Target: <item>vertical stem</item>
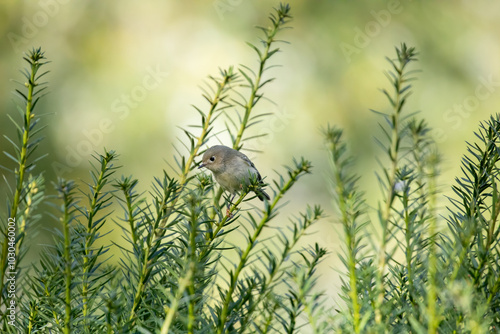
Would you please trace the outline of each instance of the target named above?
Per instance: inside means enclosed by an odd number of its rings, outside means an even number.
[[[259,68],[251,87],[250,95],[245,106],[245,111],[237,134],[233,142],[233,149],[238,150],[239,151],[244,132],[247,128],[248,122],[253,108],[257,103],[260,98],[258,92],[266,82],[262,84],[261,82],[267,61],[276,51],[276,50],[271,51],[271,45],[275,42],[274,38],[282,26],[287,22],[285,19],[290,18],[288,5],[279,7],[281,8],[277,11],[278,17],[271,20],[274,26],[266,31],[266,35],[265,46],[263,52],[257,50],[257,48],[252,46],[257,52],[259,56]],[[214,198],[214,202],[215,206],[218,206],[223,190],[220,188]],[[214,210],[211,217],[213,219],[216,213]]]
[[[206,117],[205,122],[199,137],[187,161],[182,176],[181,174],[180,184],[184,185],[194,160],[197,155],[199,150],[204,142],[208,133],[212,118],[216,110],[218,105],[224,98],[224,93],[228,84],[233,79],[232,66],[226,73],[225,71],[221,82],[217,86],[217,90],[215,94],[213,99],[210,101],[211,105]]]
[[[246,248],[241,255],[240,260],[230,280],[230,284],[223,303],[221,313],[218,320],[217,334],[221,334],[225,332],[225,324],[228,316],[229,308],[232,298],[233,293],[238,283],[238,278],[246,264],[249,256],[260,234],[272,215],[274,210],[282,196],[287,192],[304,170],[294,170],[293,172],[289,172],[290,178],[286,184],[282,188],[269,207],[263,214],[263,216],[256,228],[253,234],[250,238]]]
[[[91,262],[89,258],[93,250],[94,235],[95,233],[94,218],[99,210],[102,208],[103,199],[101,197],[103,188],[105,184],[105,178],[109,176],[110,164],[115,157],[114,153],[112,152],[105,152],[105,155],[100,157],[100,164],[101,170],[99,175],[95,180],[95,184],[92,186],[93,194],[89,209],[87,213],[87,225],[86,229],[83,259],[82,286],[82,301],[83,307],[82,314],[85,327],[86,326],[89,313],[88,297],[89,289],[89,278],[92,274]]]
[[[403,198],[404,215],[405,227],[406,254],[406,267],[407,271],[409,299],[413,304],[414,282],[412,261],[413,255],[413,251],[412,240],[414,229],[412,218],[410,215],[409,210],[408,195],[405,188]]]
[[[224,94],[229,84],[234,78],[232,66],[228,71],[224,71],[222,80],[217,83],[217,90],[214,95],[213,99],[209,100],[210,104],[210,108],[206,116],[199,136],[195,145],[193,146],[189,156],[184,166],[179,182],[181,186],[176,191],[178,195],[183,189],[188,179],[188,175],[191,170],[193,162],[205,140],[210,130],[210,126],[216,110],[220,102],[225,98]],[[175,207],[179,196],[175,195],[173,200],[170,204],[164,218],[160,224],[160,228],[155,233],[157,237],[161,237],[165,234],[165,230],[162,228],[166,225],[171,213],[175,211]],[[207,100],[210,98],[204,96]]]
[[[134,221],[134,214],[132,205],[131,198],[127,193],[125,190],[126,207],[127,205],[128,215],[128,220],[132,237],[133,245],[137,245],[137,235],[135,230]]]
[[[229,309],[229,305],[232,299],[232,295],[237,284],[239,275],[245,266],[251,251],[256,241],[262,230],[268,221],[269,217],[269,214],[276,205],[280,197],[281,196],[277,196],[271,205],[270,210],[265,213],[253,234],[245,250],[242,254],[240,260],[236,269],[234,273],[231,278],[231,283],[227,292],[219,319],[219,325],[217,330],[217,334],[221,334],[225,332],[224,328],[225,324],[228,314]]]
[[[346,200],[346,191],[343,177],[342,176],[342,167],[339,160],[339,152],[343,148],[338,148],[333,141],[331,144],[333,162],[336,169],[335,175],[337,188],[336,190],[337,194],[339,209],[341,213],[346,239],[347,250],[346,251],[349,274],[349,285],[350,287],[349,294],[352,305],[354,333],[360,333],[360,323],[361,319],[360,310],[360,305],[358,301],[358,284],[356,268],[356,236],[355,217],[349,215]],[[352,193],[347,196],[351,197]]]
[[[383,279],[386,267],[386,250],[388,238],[392,206],[394,199],[394,187],[396,180],[396,176],[398,164],[398,143],[400,139],[399,134],[399,115],[398,108],[400,105],[400,97],[401,77],[398,78],[396,85],[396,101],[394,107],[394,113],[392,116],[393,123],[392,128],[392,133],[391,146],[389,154],[391,161],[391,169],[388,175],[388,193],[385,202],[385,207],[382,214],[382,243],[380,247],[378,256],[379,260],[377,276],[377,289],[378,291],[375,308],[375,320],[377,324],[382,324],[382,317],[381,308],[384,300],[385,294],[384,279]]]
[[[263,334],[266,334],[271,330],[272,326],[272,321],[274,318],[275,312],[278,308],[279,306],[278,302],[273,302],[273,307],[269,310],[269,314],[268,317],[265,318],[265,322],[264,327],[262,331]]]
[[[179,305],[179,301],[180,301],[185,290],[191,280],[193,273],[190,269],[185,276],[179,280],[179,287],[175,296],[172,302],[171,307],[166,310],[167,314],[161,330],[161,334],[169,334],[169,329],[173,321],[175,315],[177,311]]]
[[[93,225],[93,218],[95,214],[95,210],[98,198],[100,193],[99,188],[101,182],[104,176],[104,170],[101,170],[98,181],[94,187],[94,193],[88,214],[88,219],[87,226],[84,249],[83,262],[83,273],[82,286],[83,308],[83,312],[84,324],[88,323],[87,322],[88,312],[88,291],[89,287],[88,278],[90,268],[89,267],[89,256],[91,251],[92,237],[91,237]]]
[[[16,254],[19,254],[26,234],[25,233],[28,219],[30,216],[33,209],[32,205],[33,203],[33,198],[40,189],[38,188],[43,185],[43,179],[39,181],[40,179],[28,177],[28,183],[26,187],[25,206],[23,214],[24,218],[20,223],[18,230],[17,237],[18,238],[16,246]]]
[[[34,329],[34,323],[37,312],[37,306],[36,306],[32,304],[30,306],[30,310],[28,322],[27,332],[28,334],[32,334]]]
[[[489,258],[490,250],[494,236],[499,213],[500,213],[500,203],[495,177],[491,177],[491,187],[493,188],[491,198],[492,196],[492,202],[491,209],[492,207],[491,215],[487,232],[486,243],[482,252],[481,260],[479,265],[476,270],[474,284],[478,284],[482,274],[485,266]]]
[[[350,245],[350,249],[348,250],[350,257],[348,260],[349,262],[349,266],[350,292],[349,292],[352,304],[353,311],[354,333],[360,333],[360,323],[361,319],[360,310],[360,305],[358,301],[357,276],[355,259],[354,252],[355,242],[354,244],[354,239],[350,232],[347,237],[347,241]]]
[[[244,131],[247,127],[247,125],[251,112],[253,108],[260,98],[257,94],[258,90],[266,83],[261,84],[261,78],[266,68],[265,67],[267,61],[277,50],[270,51],[271,45],[275,42],[274,38],[282,26],[287,22],[286,18],[290,18],[289,11],[290,9],[288,5],[281,5],[277,13],[277,17],[272,16],[271,20],[273,24],[272,28],[267,29],[265,33],[267,38],[265,41],[265,46],[263,52],[257,51],[258,55],[260,56],[259,63],[259,69],[252,86],[249,98],[245,107],[245,113],[238,132],[233,144],[234,149],[238,150],[241,142]],[[257,50],[254,46],[253,48]]]
[[[268,36],[263,54],[259,60],[259,69],[251,90],[247,103],[245,107],[245,113],[238,132],[236,137],[233,143],[233,149],[238,150],[251,113],[251,112],[257,101],[255,101],[257,93],[260,87],[261,80],[265,67],[266,62],[269,57],[269,51],[278,27],[280,20],[277,20],[273,28],[272,33]]]
[[[33,97],[35,88],[38,84],[35,82],[38,69],[42,65],[39,61],[44,58],[42,53],[34,52],[29,58],[25,58],[31,65],[30,79],[24,84],[28,89],[28,93],[25,99],[25,108],[23,129],[22,144],[19,156],[19,164],[17,172],[17,182],[9,217],[13,219],[16,218],[21,198],[28,154],[28,146],[30,138],[31,122],[34,116],[32,112],[33,102]],[[3,296],[5,273],[7,269],[7,258],[9,238],[5,232],[2,247],[2,251],[0,263],[0,307],[3,301]]]
[[[190,276],[188,288],[189,297],[188,312],[188,326],[187,328],[188,334],[194,333],[195,311],[195,288],[194,283],[196,270],[196,245],[197,225],[196,206],[193,202],[193,206],[191,209],[191,217],[190,221],[191,229],[189,239],[189,246],[190,250],[189,255],[190,260],[189,263],[189,271],[194,274]]]
[[[436,297],[437,299],[436,280],[437,268],[436,243],[435,239],[437,219],[436,218],[436,186],[435,182],[436,172],[434,165],[429,178],[429,196],[430,194],[429,205],[430,216],[429,225],[429,236],[430,240],[429,249],[429,263],[428,274],[429,286],[427,299],[428,305],[427,304],[428,326],[428,334],[434,334],[438,333],[439,319],[437,312]]]
[[[71,198],[70,200],[71,184],[63,184],[62,188],[64,199],[64,213],[62,223],[63,223],[64,237],[64,252],[65,268],[64,272],[65,276],[65,307],[64,330],[64,334],[71,334],[71,281],[72,277],[71,268],[71,264],[70,243],[71,245],[70,226],[69,226],[71,219],[70,212]]]
[[[153,267],[150,257],[151,255],[151,250],[162,240],[156,237],[154,232],[162,222],[166,214],[168,201],[171,195],[178,193],[178,188],[174,188],[172,183],[167,182],[167,183],[163,185],[164,189],[164,193],[160,203],[157,203],[157,216],[152,227],[152,232],[147,236],[146,246],[142,260],[142,265],[137,288],[134,298],[133,305],[130,312],[129,321],[135,324],[136,311],[139,306],[146,284]]]
[[[387,198],[381,215],[382,235],[382,243],[380,247],[378,256],[379,260],[376,281],[378,294],[375,303],[375,321],[377,325],[381,325],[383,320],[381,309],[384,301],[385,295],[384,279],[387,262],[386,252],[388,237],[390,234],[389,228],[392,208],[395,196],[395,191],[394,186],[396,182],[399,158],[399,148],[401,140],[400,129],[400,115],[406,99],[404,95],[409,86],[403,87],[406,80],[404,71],[407,64],[414,59],[415,54],[413,48],[408,49],[403,43],[401,49],[397,49],[398,62],[397,66],[394,61],[390,60],[393,70],[396,72],[391,80],[395,90],[395,94],[394,98],[390,98],[388,93],[384,91],[388,97],[393,107],[393,113],[391,117],[392,126],[391,143],[389,153],[389,157],[391,161],[391,166],[390,171],[387,176],[388,186]]]

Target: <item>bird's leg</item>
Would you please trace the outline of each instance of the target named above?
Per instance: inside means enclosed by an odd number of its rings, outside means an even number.
[[[230,208],[234,199],[234,198],[236,194],[233,194],[233,195],[230,200],[227,206],[226,217],[227,215],[229,219],[230,217],[231,219],[232,215],[230,211]]]

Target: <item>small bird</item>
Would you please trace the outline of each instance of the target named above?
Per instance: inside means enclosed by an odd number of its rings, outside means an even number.
[[[251,184],[251,178],[256,176],[261,186],[264,186],[261,176],[255,166],[246,155],[229,147],[221,145],[216,145],[209,148],[203,155],[202,162],[198,168],[206,167],[212,172],[216,180],[222,188],[230,192],[234,196],[240,191]],[[253,191],[262,202],[265,199],[270,200],[269,195],[261,187]]]

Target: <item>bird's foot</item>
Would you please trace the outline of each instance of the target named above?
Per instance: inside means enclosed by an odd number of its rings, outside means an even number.
[[[227,218],[230,219],[234,216],[233,215],[231,211],[231,207],[232,203],[231,205],[232,200],[231,202],[227,204],[226,215]]]

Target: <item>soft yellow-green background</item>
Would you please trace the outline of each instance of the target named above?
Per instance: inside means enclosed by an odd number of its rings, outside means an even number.
[[[443,156],[442,190],[446,193],[459,170],[460,155],[465,152],[465,140],[474,140],[473,133],[480,121],[497,112],[500,105],[500,3],[493,1],[291,1],[294,29],[285,31],[279,37],[290,42],[273,59],[273,63],[283,65],[268,72],[278,79],[265,88],[265,95],[276,103],[261,102],[255,111],[276,113],[253,130],[255,134],[266,132],[270,136],[248,143],[245,147],[262,150],[260,154],[248,153],[269,182],[275,176],[274,169],[280,170],[295,157],[306,156],[316,166],[312,175],[304,177],[286,199],[291,202],[284,213],[297,213],[307,204],[321,203],[329,216],[317,224],[307,242],[317,241],[332,252],[321,268],[320,286],[330,293],[331,302],[335,304],[340,265],[336,255],[341,227],[335,223],[328,186],[328,165],[320,131],[327,122],[343,127],[353,153],[358,162],[356,172],[362,175],[360,185],[367,192],[368,202],[375,207],[378,188],[375,176],[375,156],[381,153],[372,140],[378,133],[377,117],[368,109],[387,111],[387,102],[378,89],[389,87],[383,72],[389,66],[383,57],[395,55],[393,46],[405,41],[420,51],[418,67],[421,71],[406,111],[418,111],[431,125]],[[36,112],[46,114],[42,121],[48,125],[39,152],[50,154],[39,166],[48,180],[55,180],[54,163],[66,165],[65,177],[88,181],[88,150],[114,149],[120,154],[121,174],[131,174],[140,179],[142,189],[147,189],[154,176],[159,176],[174,153],[172,144],[178,145],[176,137],[184,138],[180,128],[198,122],[198,117],[191,104],[207,109],[199,87],[209,74],[218,74],[218,69],[241,63],[255,67],[257,58],[244,41],[257,43],[259,34],[254,25],[268,25],[267,14],[278,2],[239,0],[194,1],[85,1],[67,0],[25,1],[3,0],[0,5],[0,131],[12,137],[14,133],[6,114],[16,114],[11,92],[16,87],[10,79],[20,79],[19,68],[23,67],[22,51],[42,45],[49,60],[50,93],[40,104]],[[45,216],[40,223],[44,226],[55,226],[50,217]],[[0,137],[0,149],[12,151],[6,140]],[[288,222],[283,214],[274,226],[283,226]],[[40,243],[50,240],[46,234],[41,234]],[[12,166],[2,155],[0,164]],[[156,82],[150,78],[151,71],[156,72]],[[0,187],[3,198],[5,187],[3,183]],[[126,95],[135,97],[126,103]]]

